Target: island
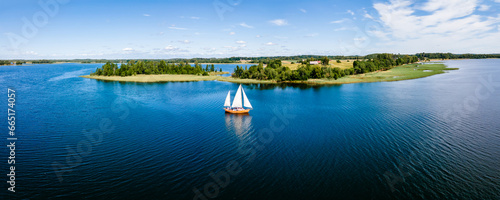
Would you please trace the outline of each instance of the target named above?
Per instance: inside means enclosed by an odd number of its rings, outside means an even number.
[[[269,60],[265,63],[261,61],[259,64],[244,68],[237,66],[231,76],[219,76],[222,74],[227,74],[230,72],[222,72],[222,69],[216,70],[213,64],[208,64],[204,67],[196,62],[192,64],[182,62],[178,63],[167,63],[164,61],[130,61],[120,66],[116,64],[108,62],[101,68],[96,69],[94,73],[80,77],[106,81],[133,82],[175,82],[198,81],[222,81],[238,83],[266,83],[270,84],[287,83],[322,84],[341,84],[367,82],[372,82],[395,81],[420,78],[443,73],[447,70],[455,70],[458,68],[448,68],[443,63],[435,62],[427,62],[420,60],[417,56],[386,54],[375,54],[370,56],[366,56],[363,60],[342,60],[330,61],[328,57],[305,59],[298,61],[283,61],[279,59]]]

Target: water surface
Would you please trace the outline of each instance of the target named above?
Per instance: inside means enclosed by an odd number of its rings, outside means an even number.
[[[227,115],[222,108],[228,89],[234,94],[239,84],[215,81],[170,83],[118,83],[79,78],[78,75],[88,74],[102,64],[56,64],[0,67],[0,84],[4,95],[9,87],[16,89],[17,135],[17,197],[36,199],[55,197],[65,199],[193,199],[196,188],[204,195],[212,195],[221,199],[500,199],[500,59],[447,61],[449,67],[461,69],[447,73],[419,79],[394,82],[364,83],[329,86],[285,85],[242,85],[254,108],[249,115]],[[239,172],[229,176],[231,182],[217,186],[210,173],[228,173],[227,164],[236,164]],[[7,98],[0,98],[0,113],[6,114]],[[9,154],[6,147],[0,151],[4,158]],[[8,199],[15,195],[6,194],[6,190],[0,194]],[[7,127],[6,120],[0,120],[0,126]],[[3,173],[8,173],[7,168],[2,166]],[[488,85],[489,75],[494,82]],[[224,69],[235,67],[226,64]]]

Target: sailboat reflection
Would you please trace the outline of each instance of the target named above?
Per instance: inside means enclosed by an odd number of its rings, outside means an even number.
[[[235,115],[226,113],[225,116],[225,122],[227,131],[232,132],[233,132],[241,139],[243,139],[248,136],[253,129],[251,121],[253,117],[248,114],[241,114]]]
[[[227,113],[225,115],[225,120],[226,128],[228,132],[235,135],[236,137],[234,142],[239,146],[235,149],[239,154],[241,156],[238,162],[241,164],[252,161],[256,156],[256,150],[262,150],[263,145],[258,145],[258,148],[256,145],[255,131],[252,125],[252,116],[248,115],[240,114],[236,115]]]

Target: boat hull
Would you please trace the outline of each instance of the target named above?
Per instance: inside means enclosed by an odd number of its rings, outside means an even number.
[[[235,110],[229,109],[224,108],[224,109],[226,113],[239,114],[244,114],[249,113],[250,109],[239,110]]]

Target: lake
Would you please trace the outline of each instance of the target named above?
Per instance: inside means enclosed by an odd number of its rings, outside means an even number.
[[[7,118],[7,87],[16,90],[16,194],[6,193],[8,184],[4,183],[1,200],[16,197],[35,199],[59,198],[64,199],[330,199],[500,199],[500,59],[444,61],[449,67],[461,69],[425,78],[393,82],[363,83],[328,86],[288,85],[242,85],[254,108],[249,115],[227,115],[222,108],[228,90],[234,96],[239,84],[215,81],[197,82],[143,83],[105,82],[77,77],[89,73],[103,64],[60,64],[9,66],[0,66],[0,82],[2,92],[0,100],[0,114]],[[0,120],[4,142],[7,146],[7,120]],[[231,73],[235,65],[216,65]],[[3,158],[7,157],[9,150],[4,146],[0,151]],[[7,166],[2,164],[2,172],[9,173]]]

